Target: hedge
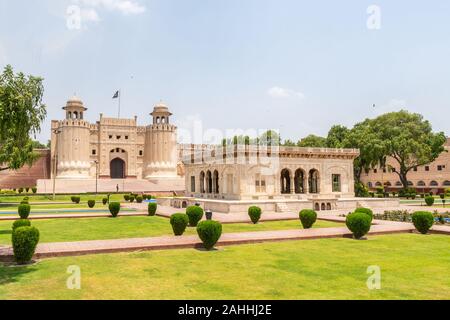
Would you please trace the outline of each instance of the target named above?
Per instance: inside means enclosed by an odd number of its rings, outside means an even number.
[[[111,214],[113,218],[117,217],[120,211],[121,206],[119,202],[111,202],[109,205],[109,209]]]
[[[172,215],[170,219],[170,223],[172,226],[173,231],[176,237],[177,236],[182,236],[185,231],[187,227],[189,222],[189,217],[185,214],[181,213],[177,213]]]
[[[96,203],[96,201],[94,200],[88,200],[88,207],[90,208],[94,208]]]
[[[204,213],[203,209],[201,207],[195,206],[191,206],[186,209],[186,213],[189,219],[189,225],[192,227],[196,227],[203,217]]]
[[[15,261],[19,264],[25,264],[30,262],[32,258],[39,240],[39,231],[36,227],[26,226],[24,227],[20,227],[14,230],[12,234],[12,242],[13,250]]]
[[[430,228],[433,226],[434,220],[433,214],[430,212],[422,211],[418,211],[413,213],[412,217],[412,221],[415,227],[419,232],[423,234],[427,234]]]
[[[261,217],[262,212],[261,208],[256,206],[253,206],[248,209],[248,214],[250,218],[253,223],[253,224],[257,224],[259,221]]]
[[[157,203],[149,203],[148,206],[148,212],[149,216],[154,216],[156,215],[157,207]]]
[[[301,222],[304,229],[309,229],[313,226],[317,219],[317,214],[314,210],[306,209],[301,211],[300,210],[299,217]]]
[[[31,226],[31,224],[30,220],[26,219],[15,220],[12,226],[12,230],[14,231],[16,229],[20,227],[27,227]]]
[[[370,216],[371,220],[373,220],[373,212],[372,210],[368,208],[360,207],[361,208],[357,208],[354,212],[361,212],[366,214]]]
[[[435,200],[433,196],[427,196],[425,197],[425,201],[427,205],[428,206],[432,206],[434,204]]]
[[[18,213],[21,219],[27,219],[29,216],[31,209],[30,205],[23,203],[25,204],[20,204],[18,207]]]
[[[204,246],[207,250],[211,250],[218,241],[220,239],[222,232],[222,226],[219,222],[211,220],[207,220],[209,221],[203,221],[198,224],[197,228],[197,232],[199,236],[202,241]]]
[[[368,214],[361,212],[355,212],[350,214],[349,214],[346,219],[346,224],[348,228],[353,234],[355,239],[360,239],[369,232],[371,225],[372,220]]]

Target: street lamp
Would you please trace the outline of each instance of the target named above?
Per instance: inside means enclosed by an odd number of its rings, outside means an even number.
[[[96,190],[95,193],[97,196],[98,192],[98,165],[99,163],[96,159],[94,162],[96,167],[95,170],[96,168],[95,175],[96,186],[95,189]]]
[[[58,153],[57,155],[58,149],[58,135],[62,132],[60,129],[56,129],[52,131],[55,135],[55,148],[54,152],[53,171],[53,201],[55,200],[56,194],[56,181],[57,169]]]

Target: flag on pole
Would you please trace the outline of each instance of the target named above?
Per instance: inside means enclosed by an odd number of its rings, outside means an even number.
[[[119,98],[120,92],[118,91],[114,94],[113,99],[115,99]]]

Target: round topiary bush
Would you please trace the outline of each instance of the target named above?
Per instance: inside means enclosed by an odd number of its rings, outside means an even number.
[[[433,196],[427,196],[425,197],[425,201],[427,205],[427,206],[431,206],[433,205],[435,200]]]
[[[248,209],[248,214],[253,224],[257,224],[259,221],[261,217],[262,212],[261,208],[256,206],[253,206]]]
[[[148,212],[149,216],[155,216],[157,211],[157,203],[149,203],[148,206]]]
[[[299,217],[301,222],[304,229],[309,229],[313,226],[317,219],[317,214],[314,210],[306,209],[301,211],[300,210]]]
[[[203,217],[204,213],[203,209],[201,207],[195,206],[191,206],[186,209],[186,213],[189,219],[189,225],[192,227],[196,227]]]
[[[127,194],[123,196],[125,201],[129,201],[130,197],[131,196]]]
[[[34,254],[37,245],[39,241],[39,231],[35,227],[27,226],[23,226],[25,227],[20,227],[14,230],[12,234],[12,242],[13,250],[15,261],[19,264],[25,264],[30,262]]]
[[[143,201],[143,197],[141,196],[137,196],[136,199],[137,204],[138,203],[142,203]]]
[[[108,198],[103,198],[102,201],[103,205],[106,205],[108,201]]]
[[[189,222],[189,217],[185,214],[181,213],[177,213],[173,215],[172,215],[170,219],[170,222],[172,226],[173,231],[176,237],[177,236],[182,236],[185,231],[187,227]]]
[[[354,212],[360,212],[365,213],[370,216],[371,220],[373,220],[373,212],[372,210],[368,208],[360,207],[361,208],[357,208]]]
[[[35,194],[37,193],[37,188],[35,187],[32,188],[32,193]]]
[[[29,216],[31,209],[30,205],[25,203],[18,205],[18,213],[21,219],[27,219]]]
[[[415,227],[419,232],[423,234],[427,234],[430,228],[433,226],[434,220],[433,214],[430,212],[423,211],[419,211],[412,214],[412,221]]]
[[[94,208],[96,203],[96,201],[91,199],[92,200],[88,200],[88,207],[90,208]]]
[[[24,189],[22,187],[18,189],[19,194],[23,193]]]
[[[109,210],[113,218],[117,217],[120,211],[121,206],[119,202],[111,202],[109,205]]]
[[[211,250],[218,241],[220,239],[222,232],[222,226],[219,222],[211,220],[207,220],[209,221],[203,221],[198,224],[197,228],[197,232],[204,245],[204,246],[207,250]]]
[[[134,195],[130,195],[129,198],[130,203],[133,203],[134,202],[136,197]]]
[[[20,227],[27,227],[31,226],[31,224],[30,220],[26,219],[15,220],[12,226],[12,230],[14,231],[16,229]]]
[[[368,214],[361,212],[356,212],[349,214],[346,219],[346,224],[348,228],[353,234],[355,239],[360,239],[369,232],[371,225],[372,220],[370,216]]]

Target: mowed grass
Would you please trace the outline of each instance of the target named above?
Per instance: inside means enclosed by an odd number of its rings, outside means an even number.
[[[0,266],[0,299],[162,299],[175,300],[198,299],[433,299],[450,299],[450,293],[450,237],[442,235],[399,234],[370,237],[368,241],[358,241],[344,238],[266,243],[225,247],[217,251],[208,252],[192,249],[157,251],[58,258],[42,261],[32,266],[22,267]],[[367,268],[374,265],[381,267],[381,290],[369,290],[366,284],[368,277]],[[81,290],[68,290],[66,284],[68,277],[67,268],[74,265],[81,268]]]
[[[22,194],[18,195],[4,196],[6,195],[0,196],[0,203],[21,202],[24,197],[28,197],[30,202],[53,202],[52,195],[36,195],[24,193]],[[80,196],[82,202],[86,202],[92,199],[101,202],[103,198],[107,197],[107,194],[83,194],[77,195],[79,194],[72,194],[76,196]],[[55,200],[53,201],[60,202],[71,202],[71,195],[56,195]],[[110,194],[110,201],[123,201],[124,194]]]
[[[32,225],[38,228],[40,232],[40,242],[64,242],[90,240],[98,240],[128,238],[151,237],[167,235],[173,234],[169,219],[161,217],[149,217],[145,216],[125,217],[114,218],[94,218],[72,219],[62,219],[32,220]],[[273,222],[264,222],[254,225],[249,223],[229,224],[223,224],[223,233],[254,231],[296,229],[302,228],[299,221],[275,221]],[[0,244],[6,245],[11,243],[11,228],[13,221],[2,221],[0,224]],[[335,227],[344,226],[343,224],[325,221],[319,221],[315,224],[314,228]],[[185,235],[197,234],[195,228],[187,228]]]

